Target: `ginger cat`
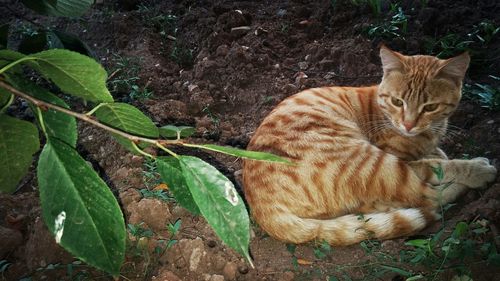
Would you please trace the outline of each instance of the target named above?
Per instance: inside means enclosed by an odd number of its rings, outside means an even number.
[[[437,146],[446,131],[448,117],[454,112],[461,98],[461,84],[470,60],[467,53],[443,61],[431,56],[404,56],[383,46],[380,51],[384,75],[379,85],[368,87],[325,87],[305,90],[284,100],[266,117],[250,141],[248,149],[273,153],[289,159],[297,165],[291,165],[245,160],[243,173],[244,191],[254,219],[271,236],[287,242],[301,243],[316,239],[324,240],[333,245],[347,245],[371,238],[386,239],[413,234],[438,218],[439,204],[451,202],[467,188],[478,188],[495,179],[497,170],[484,157],[467,160],[449,160]],[[445,177],[440,181],[434,171],[441,167]]]

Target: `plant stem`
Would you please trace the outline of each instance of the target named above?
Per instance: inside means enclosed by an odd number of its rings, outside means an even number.
[[[48,138],[48,137],[44,121],[43,122],[43,117],[42,112],[40,108],[41,107],[36,107],[36,113],[38,117],[39,123],[39,124],[43,132],[47,138]]]
[[[86,113],[86,115],[90,116],[102,106],[108,103],[101,103],[99,104],[93,108],[93,109]]]
[[[4,106],[0,108],[0,114],[4,112],[12,103],[14,99],[14,95],[11,94],[7,102]]]
[[[12,62],[5,66],[1,69],[0,70],[0,74],[1,74],[10,68],[24,61],[31,60],[36,60],[37,58],[27,56]]]
[[[0,87],[4,88],[13,94],[33,103],[35,106],[39,107],[52,109],[66,114],[105,130],[123,137],[129,140],[134,143],[143,142],[152,144],[156,146],[161,145],[181,145],[183,142],[176,140],[172,140],[152,139],[144,137],[133,135],[99,122],[94,118],[85,114],[75,112],[67,109],[35,98],[25,93],[18,90],[5,82],[0,80]]]

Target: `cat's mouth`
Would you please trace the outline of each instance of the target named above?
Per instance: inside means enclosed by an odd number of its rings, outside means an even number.
[[[423,129],[419,127],[414,127],[409,130],[402,124],[394,122],[392,119],[391,122],[397,132],[403,136],[408,137],[414,137],[425,131],[427,129],[423,128]]]
[[[412,137],[416,136],[422,132],[423,131],[413,129],[409,131],[408,131],[403,127],[401,126],[397,128],[397,129],[402,135],[408,137]]]

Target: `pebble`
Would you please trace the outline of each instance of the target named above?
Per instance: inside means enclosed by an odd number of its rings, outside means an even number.
[[[208,240],[207,242],[207,246],[211,248],[213,248],[217,245],[216,241],[212,240]]]
[[[238,268],[239,273],[243,274],[247,274],[249,271],[249,269],[247,265],[239,265]]]
[[[301,70],[304,70],[308,68],[308,63],[304,61],[305,62],[299,62],[298,65]]]
[[[236,280],[238,269],[238,268],[236,264],[232,262],[227,262],[223,269],[223,274],[226,279],[231,281]]]

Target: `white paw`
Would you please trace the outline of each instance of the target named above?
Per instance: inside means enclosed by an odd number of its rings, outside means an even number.
[[[478,157],[479,158],[474,158],[470,160],[470,175],[467,179],[467,185],[471,188],[475,188],[484,187],[487,183],[491,182],[496,179],[497,169],[492,165],[490,165],[488,158]]]

